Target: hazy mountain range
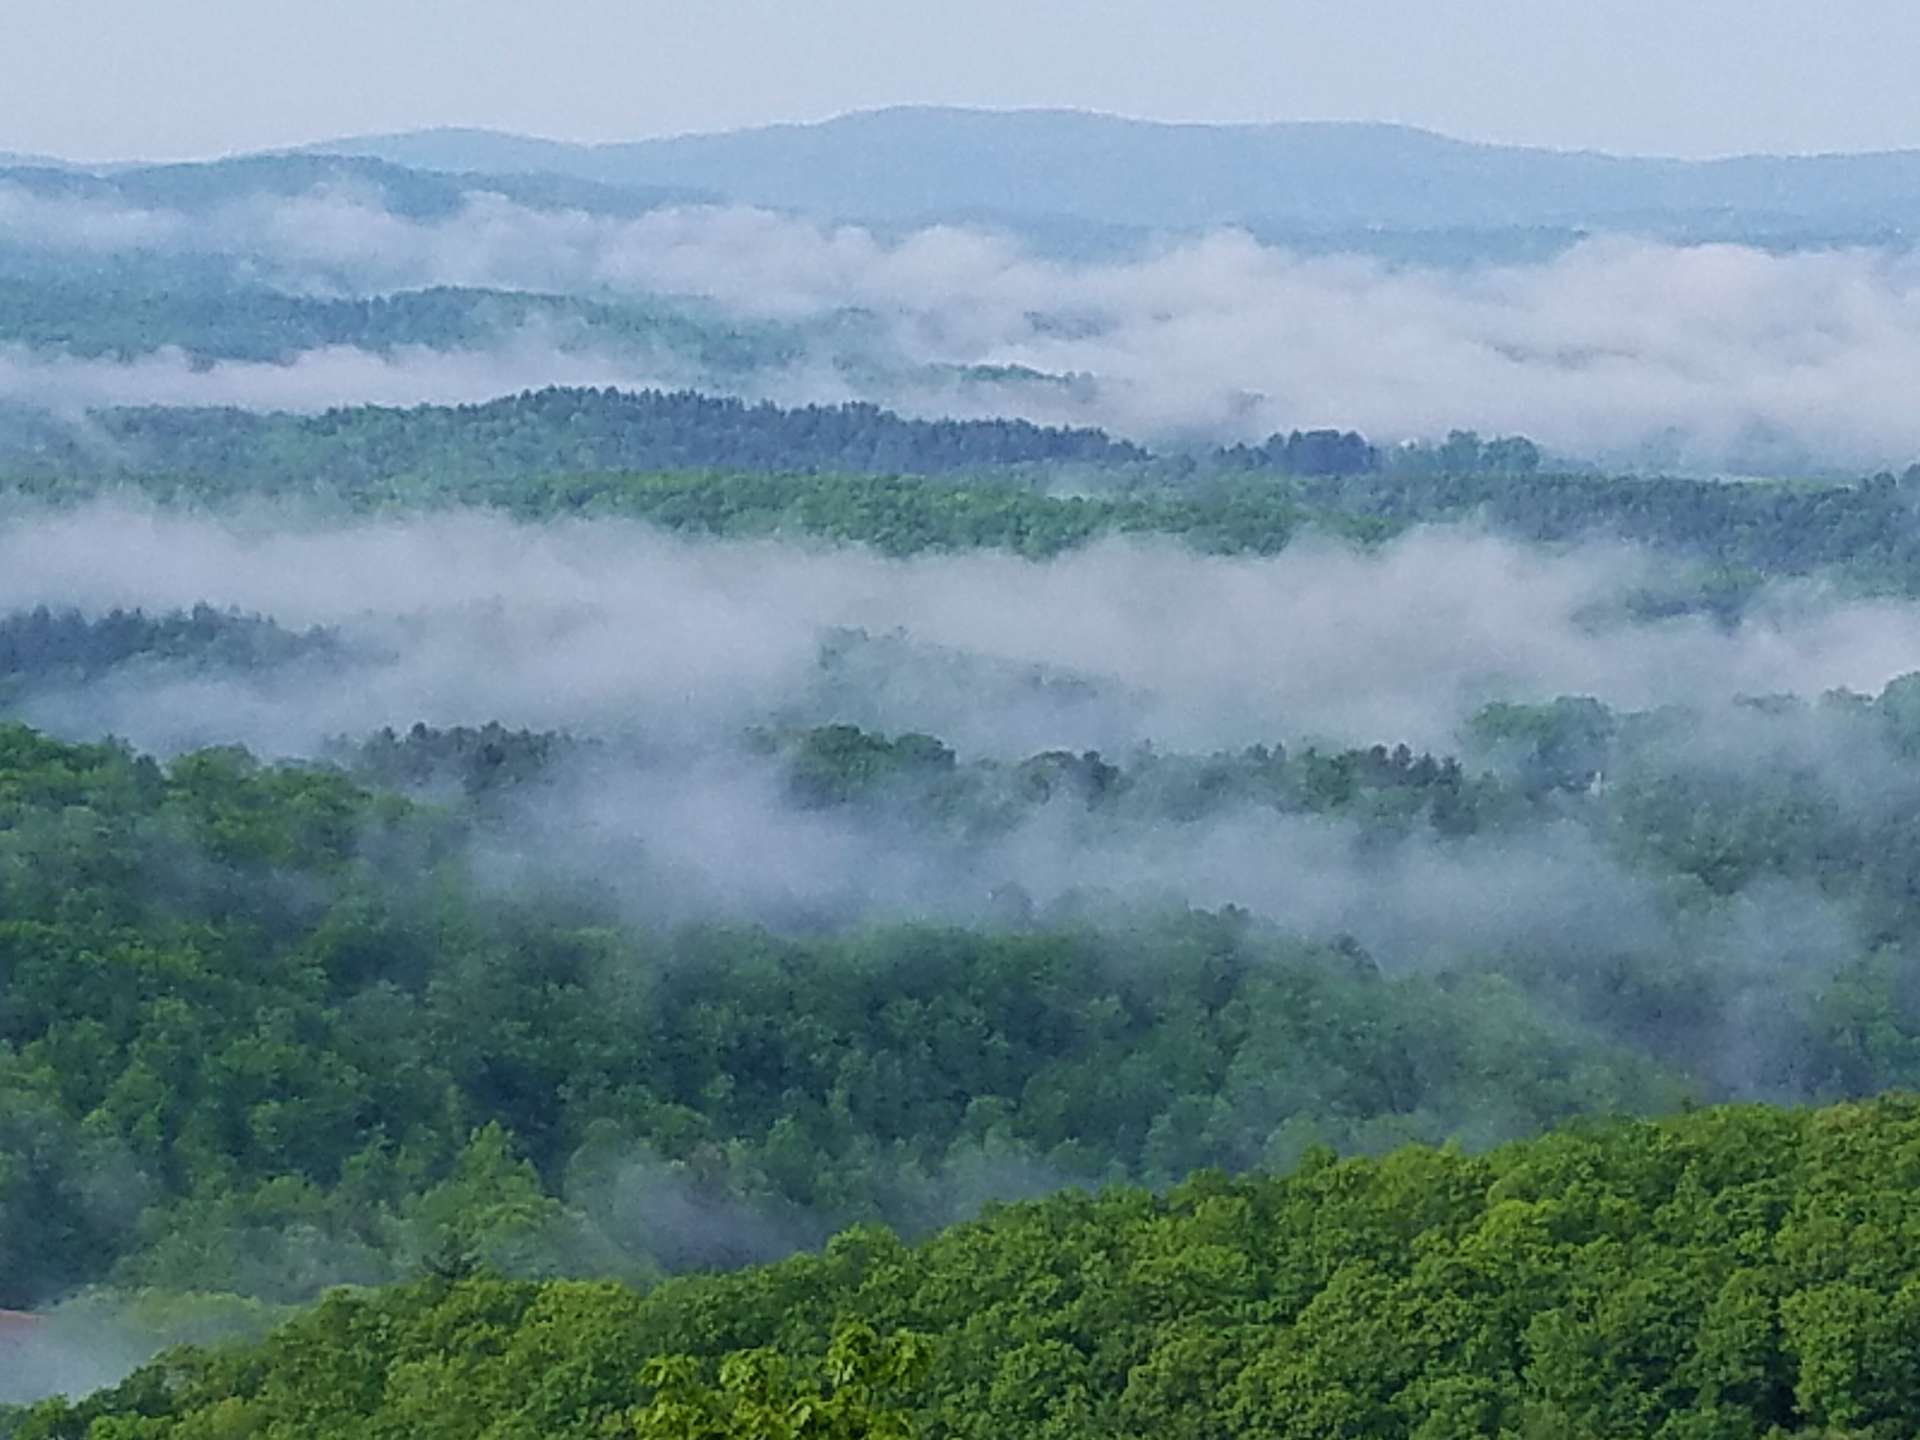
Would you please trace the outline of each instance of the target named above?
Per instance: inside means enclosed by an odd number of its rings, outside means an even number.
[[[1777,241],[1898,240],[1920,228],[1920,150],[1839,156],[1750,156],[1692,162],[1472,143],[1394,124],[1170,125],[1077,111],[901,108],[853,113],[818,123],[605,144],[578,144],[475,129],[439,129],[326,140],[294,152],[170,165],[87,167],[0,152],[0,178],[68,192],[111,191],[130,201],[190,208],[243,192],[297,190],[334,174],[378,184],[399,208],[431,212],[449,207],[474,174],[521,203],[620,214],[659,204],[724,200],[884,225],[985,220],[1085,242],[1161,230],[1243,225],[1262,234],[1636,230],[1661,237]]]
[[[1529,227],[1731,232],[1901,232],[1920,225],[1920,151],[1807,157],[1756,156],[1700,162],[1467,143],[1416,129],[1380,124],[1308,123],[1220,126],[1153,123],[1080,112],[901,108],[852,114],[828,121],[615,144],[577,145],[476,130],[435,130],[331,142],[311,148],[435,170],[559,175],[610,186],[680,187],[717,192],[740,202],[894,223],[957,216],[1072,220],[1133,228],[1177,228],[1234,223],[1254,226],[1405,229]]]
[[[1474,145],[1380,125],[1175,126],[1072,113],[896,110],[727,134],[589,147],[472,131],[432,131],[186,164],[0,168],[0,402],[70,411],[132,405],[225,406],[310,413],[336,406],[475,403],[542,386],[697,389],[797,405],[865,401],[924,418],[1005,416],[1093,427],[1163,447],[1255,440],[1294,429],[1358,429],[1380,444],[1441,439],[1454,428],[1530,436],[1550,452],[1623,468],[1794,475],[1906,467],[1920,451],[1920,422],[1900,377],[1920,366],[1920,272],[1905,258],[1920,227],[1920,153],[1688,162]],[[933,222],[990,222],[1012,238],[920,229]]]
[[[575,144],[475,129],[440,129],[324,141],[298,150],[197,163],[84,167],[0,152],[0,180],[47,193],[108,198],[193,212],[241,195],[300,192],[323,180],[348,180],[385,191],[390,208],[415,216],[451,213],[478,174],[490,189],[531,207],[626,215],[668,203],[729,201],[890,227],[956,220],[1001,224],[1070,251],[1125,244],[1145,233],[1240,225],[1266,238],[1343,248],[1395,250],[1394,236],[1425,236],[1410,252],[1509,255],[1552,248],[1582,233],[1623,230],[1677,240],[1739,240],[1778,245],[1900,241],[1920,230],[1920,151],[1688,161],[1469,143],[1406,127],[1352,122],[1216,126],[1147,122],[1082,112],[901,108],[851,114],[827,121],[611,144]]]

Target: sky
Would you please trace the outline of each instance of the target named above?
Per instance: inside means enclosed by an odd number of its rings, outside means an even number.
[[[1488,141],[1676,156],[1920,147],[1920,89],[1911,84],[1911,58],[1920,51],[1920,6],[1902,0],[1412,0],[970,0],[965,6],[914,0],[333,0],[0,0],[0,150],[87,160],[200,157],[352,134],[443,125],[477,125],[576,140],[623,139],[799,120],[896,103],[1078,107],[1159,119],[1218,122],[1335,119],[1399,121]]]

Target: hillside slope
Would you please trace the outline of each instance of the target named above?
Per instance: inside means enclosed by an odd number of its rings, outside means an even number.
[[[734,1274],[672,1281],[647,1295],[606,1283],[521,1284],[455,1270],[389,1293],[339,1294],[259,1347],[174,1356],[80,1408],[45,1407],[19,1436],[668,1436],[901,1433],[890,1428],[728,1428],[753,1401],[876,1382],[851,1400],[879,1403],[890,1381],[926,1436],[1073,1437],[1712,1437],[1909,1435],[1920,1397],[1920,1102],[1899,1098],[1817,1112],[1740,1109],[1553,1135],[1477,1158],[1413,1147],[1377,1162],[1313,1159],[1291,1179],[1196,1178],[1163,1200],[1135,1190],[1071,1194],[999,1211],[910,1249],[877,1229],[845,1233],[820,1254]],[[876,1350],[878,1337],[926,1337],[924,1375]],[[720,1400],[700,1380],[725,1355]],[[817,1360],[838,1328],[834,1364]]]

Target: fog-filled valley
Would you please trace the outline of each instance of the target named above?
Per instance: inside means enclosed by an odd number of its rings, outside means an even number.
[[[1590,171],[1591,208],[1394,218],[1324,202],[1325,227],[1196,207],[1191,225],[1111,211],[830,202],[778,191],[743,141],[701,176],[662,159],[444,134],[198,165],[0,169],[0,1436],[20,1440],[229,1435],[1043,1436],[1897,1436],[1920,1404],[1912,1171],[1920,1057],[1920,429],[1904,380],[1920,348],[1914,261],[1874,207],[1770,169],[1774,223],[1732,189],[1714,224],[1623,219],[1685,170]]]
[[[885,225],[668,188],[636,189],[521,175],[448,175],[348,157],[286,156],[89,175],[68,170],[0,169],[0,400],[63,411],[151,403],[313,411],[352,404],[474,401],[550,384],[716,388],[790,404],[868,400],[919,415],[1006,416],[1099,426],[1144,443],[1251,440],[1294,428],[1356,428],[1383,444],[1444,437],[1450,429],[1527,434],[1566,459],[1640,468],[1771,473],[1878,468],[1911,461],[1920,433],[1897,379],[1920,353],[1914,266],[1905,244],[1869,229],[1780,245],[1757,230],[1699,239],[1627,220],[1534,242],[1473,243],[1404,221],[1348,239],[1263,234],[1232,218],[1144,229],[1104,245],[1060,245],[1021,223],[955,212]]]

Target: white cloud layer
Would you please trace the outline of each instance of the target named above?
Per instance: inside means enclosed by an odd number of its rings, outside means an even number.
[[[1426,528],[1370,553],[1309,539],[1272,558],[1203,557],[1169,543],[1106,543],[1040,564],[993,552],[893,560],[866,551],[680,540],[623,520],[528,525],[473,513],[302,528],[97,504],[74,512],[16,512],[0,530],[0,612],[38,605],[168,610],[206,602],[269,615],[288,626],[335,625],[362,657],[347,675],[284,692],[269,682],[216,697],[192,681],[141,684],[117,710],[103,694],[85,698],[113,728],[158,746],[235,738],[285,752],[386,724],[487,722],[709,737],[787,714],[934,732],[976,753],[1123,747],[1143,741],[1197,750],[1306,736],[1447,746],[1461,718],[1487,700],[1590,693],[1626,708],[1845,686],[1868,692],[1920,666],[1920,606],[1904,601],[1835,601],[1795,588],[1764,597],[1732,631],[1695,615],[1641,623],[1593,618],[1648,573],[1646,556],[1612,547],[1539,550],[1470,532]],[[874,638],[839,674],[821,666],[821,643],[850,628]]]
[[[1920,457],[1920,409],[1910,402],[1907,377],[1920,370],[1920,264],[1907,255],[1863,250],[1776,254],[1730,245],[1680,247],[1615,237],[1592,240],[1546,262],[1458,270],[1396,267],[1357,257],[1301,257],[1233,231],[1170,241],[1149,255],[1092,263],[1043,258],[1007,236],[943,226],[894,237],[743,208],[671,208],[627,218],[528,209],[482,193],[449,218],[416,221],[387,211],[376,194],[335,186],[290,199],[252,199],[200,217],[45,198],[0,185],[0,226],[18,238],[76,252],[139,249],[235,256],[281,283],[333,293],[369,293],[439,284],[567,292],[701,295],[744,317],[810,317],[854,307],[881,316],[890,360],[1021,366],[1093,377],[1090,386],[1013,388],[994,397],[1037,418],[1097,422],[1134,436],[1251,437],[1294,426],[1353,426],[1384,442],[1461,428],[1526,433],[1565,454],[1693,465],[1900,464]],[[355,359],[336,355],[294,364],[278,384],[221,367],[184,380],[173,362],[135,362],[119,380],[76,378],[98,394],[205,397],[308,408],[343,397]],[[363,399],[467,397],[434,358],[403,351],[367,374]],[[841,398],[853,383],[821,367],[767,384],[787,398]],[[952,405],[953,395],[908,384],[870,397],[924,410]],[[542,377],[624,379],[609,368],[555,362]]]

